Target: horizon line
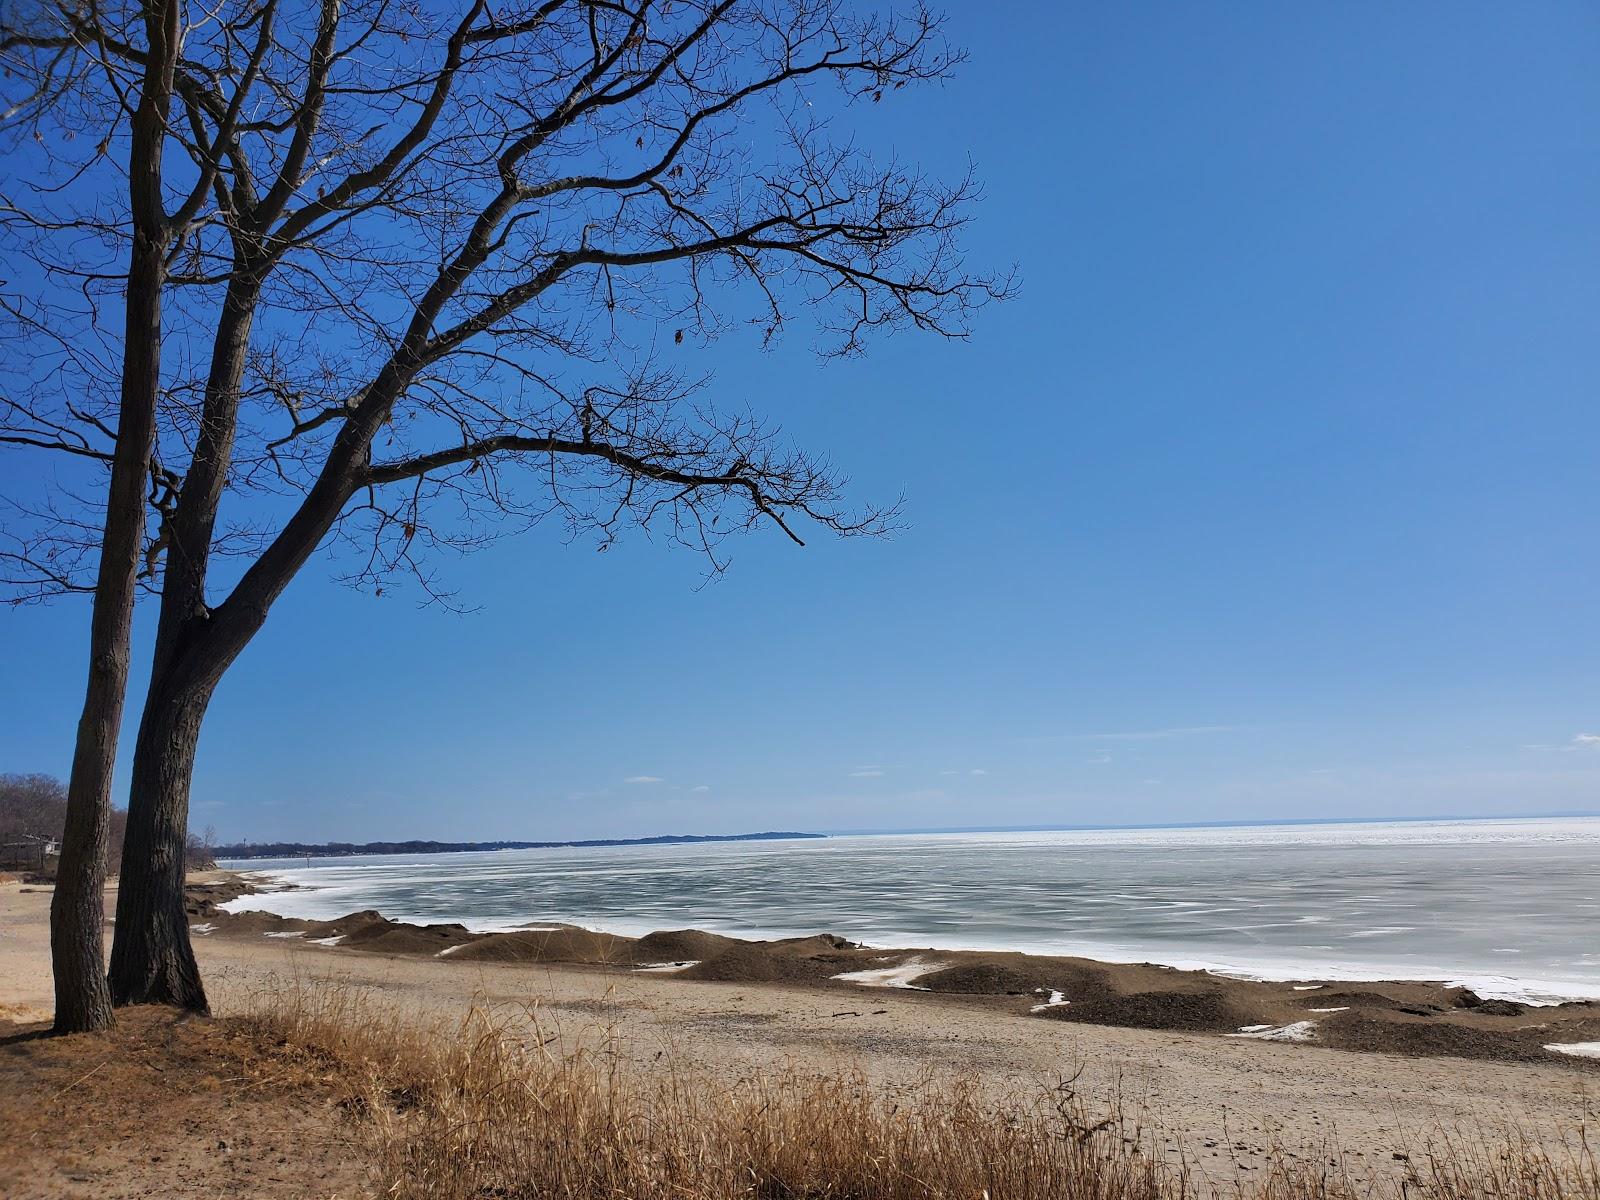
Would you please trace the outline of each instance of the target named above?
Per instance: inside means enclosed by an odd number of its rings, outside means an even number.
[[[909,835],[954,833],[1053,832],[1220,828],[1251,828],[1285,826],[1418,823],[1464,821],[1545,820],[1600,818],[1600,810],[1563,810],[1531,813],[1460,814],[1427,815],[1278,818],[1245,819],[1233,818],[1219,820],[1097,824],[1083,823],[870,828],[866,829],[829,829],[816,831],[828,837]]]

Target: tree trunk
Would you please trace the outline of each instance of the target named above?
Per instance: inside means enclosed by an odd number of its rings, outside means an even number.
[[[117,431],[92,611],[88,683],[76,737],[62,847],[51,909],[52,966],[56,993],[55,1033],[101,1030],[113,1022],[104,958],[104,891],[111,788],[129,668],[132,617],[145,527],[145,486],[154,446],[160,378],[162,294],[169,229],[162,198],[162,155],[172,90],[172,59],[177,36],[176,6],[168,3],[147,8],[145,23],[150,48],[137,109],[132,117],[128,179],[133,239],[127,279],[121,389]]]
[[[145,482],[154,441],[156,399],[159,377],[160,299],[163,248],[142,236],[135,236],[126,307],[125,356],[121,407],[92,612],[88,684],[76,738],[62,848],[51,910],[52,963],[56,993],[55,1032],[66,1033],[109,1028],[113,1009],[104,968],[104,892],[111,789],[129,668],[132,617],[145,524]]]
[[[191,944],[184,900],[184,872],[190,785],[201,725],[218,681],[262,627],[273,604],[334,523],[351,491],[356,462],[363,461],[378,423],[376,418],[342,432],[323,472],[301,506],[220,607],[210,611],[196,598],[188,621],[173,620],[158,635],[155,659],[135,750],[110,973],[114,1004],[163,1003],[205,1012],[207,1003]],[[169,567],[169,587],[163,594],[163,620],[182,586]]]
[[[191,944],[184,889],[190,782],[203,718],[210,699],[211,687],[175,685],[163,679],[158,666],[148,695],[134,753],[132,791],[116,911],[116,932],[110,966],[111,995],[116,1004],[162,1003],[204,1013],[208,1004]]]

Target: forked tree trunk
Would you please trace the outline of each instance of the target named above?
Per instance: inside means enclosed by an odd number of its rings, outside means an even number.
[[[110,973],[111,998],[118,1005],[148,1003],[168,1004],[204,1014],[209,1008],[189,936],[184,890],[190,784],[200,729],[212,689],[166,685],[158,675],[153,679],[135,747],[130,812],[125,836]]]
[[[298,510],[220,608],[206,609],[197,592],[189,592],[187,609],[176,608],[182,578],[170,566],[151,677],[135,749],[110,972],[111,992],[115,1004],[160,1003],[205,1012],[207,1002],[192,948],[185,908],[184,883],[190,785],[201,726],[216,684],[262,626],[273,603],[331,528],[351,491],[352,465],[364,457],[377,421],[348,426],[335,443],[330,462]]]

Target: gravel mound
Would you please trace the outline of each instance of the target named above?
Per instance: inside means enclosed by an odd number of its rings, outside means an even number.
[[[730,982],[782,982],[803,983],[820,982],[834,972],[834,966],[791,953],[775,952],[766,947],[755,944],[737,944],[706,960],[678,974],[678,978]]]
[[[1319,1041],[1336,1048],[1410,1055],[1465,1057],[1505,1061],[1548,1062],[1555,1056],[1543,1048],[1538,1030],[1491,1031],[1463,1024],[1372,1014],[1347,1013],[1319,1026]]]
[[[1068,995],[1072,1003],[1043,1010],[1038,1016],[1051,1019],[1133,1028],[1205,1032],[1232,1033],[1245,1026],[1263,1023],[1263,1018],[1257,1013],[1240,1007],[1221,991],[1153,991],[1119,995],[1090,996],[1081,1000]]]
[[[693,929],[650,932],[632,944],[630,955],[632,962],[639,964],[682,962],[692,960],[698,962],[713,958],[735,946],[744,944],[737,939]]]
[[[564,928],[552,930],[529,930],[480,936],[450,954],[453,960],[492,962],[551,962],[608,963],[628,961],[631,956],[631,939],[575,928]]]
[[[917,986],[933,992],[990,995],[1008,995],[1031,994],[1051,987],[1048,974],[1041,970],[1023,970],[1008,966],[986,963],[957,964],[922,976],[916,980]]]
[[[439,924],[423,926],[385,922],[382,926],[375,923],[362,926],[344,936],[339,945],[368,952],[412,956],[432,956],[447,948],[464,945],[475,936],[460,924]]]

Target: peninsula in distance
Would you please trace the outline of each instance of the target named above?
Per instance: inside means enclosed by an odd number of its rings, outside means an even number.
[[[825,834],[788,831],[765,831],[752,833],[725,835],[698,835],[684,834],[625,839],[595,839],[564,841],[516,841],[448,842],[427,840],[381,841],[357,844],[341,842],[311,844],[294,842],[246,843],[214,846],[210,851],[215,858],[224,860],[355,856],[397,854],[424,854],[560,848],[578,848],[809,839],[824,838]]]

